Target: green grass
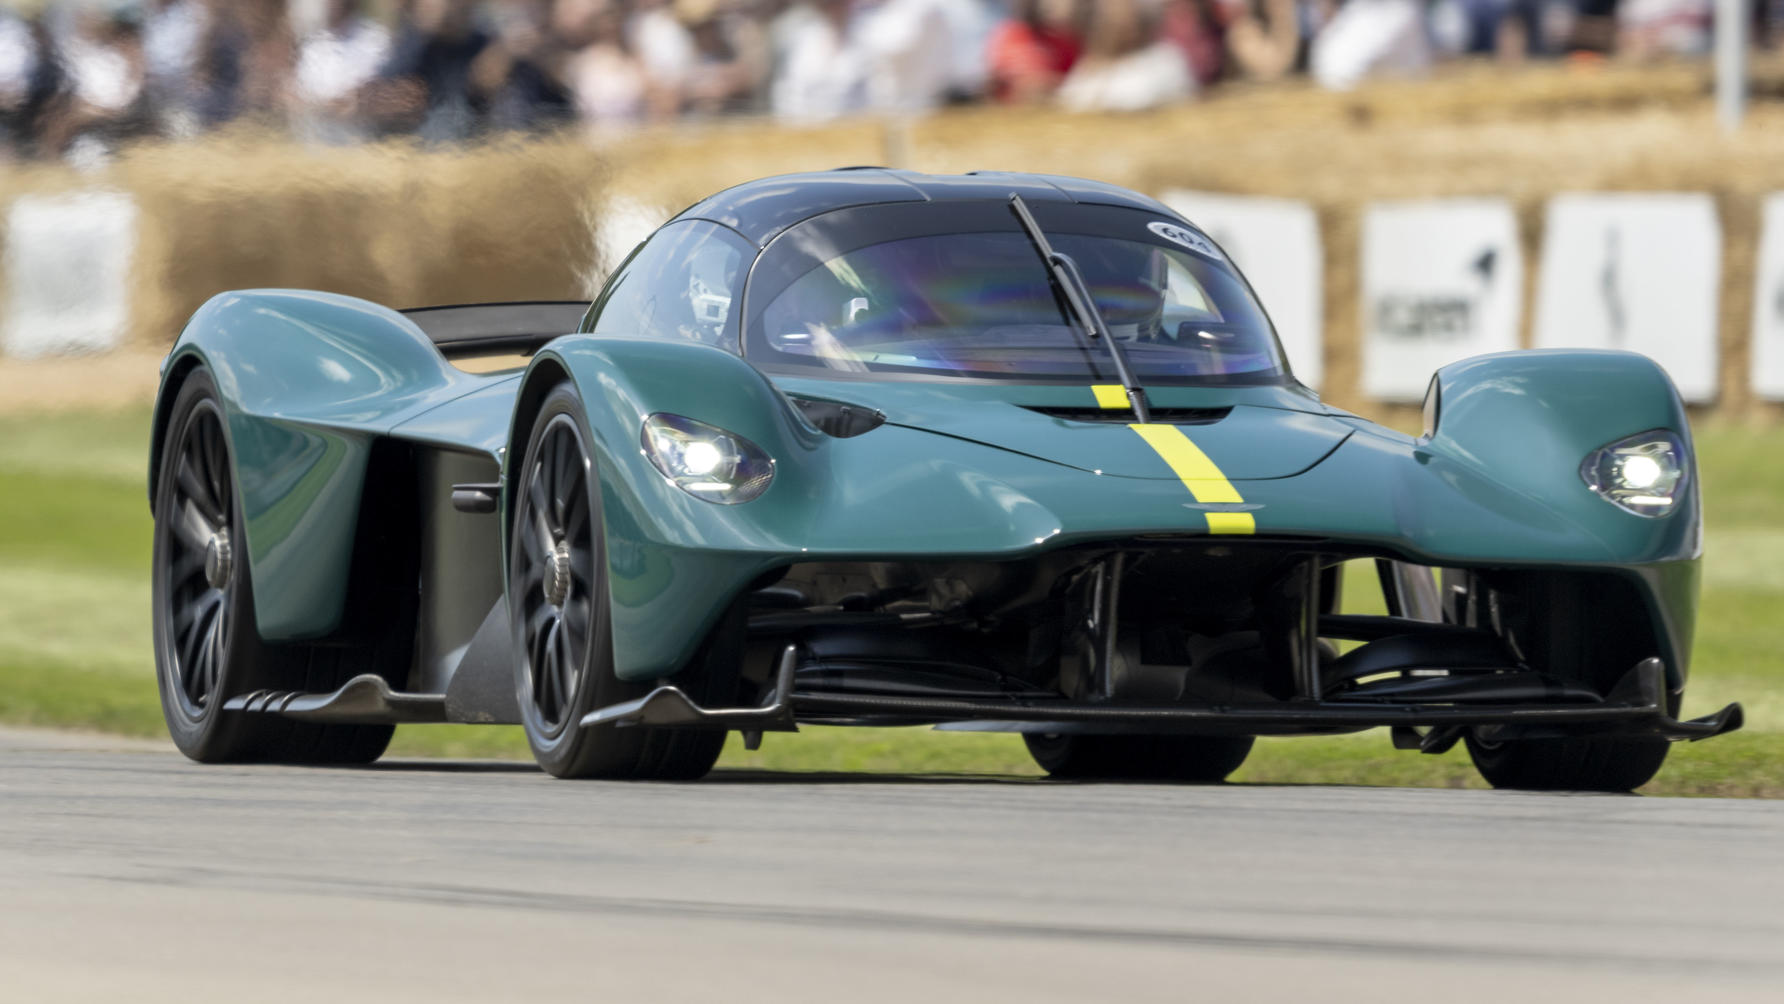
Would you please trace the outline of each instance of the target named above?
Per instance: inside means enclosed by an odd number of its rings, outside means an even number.
[[[150,528],[145,491],[148,412],[137,409],[108,414],[0,417],[0,602],[0,722],[95,729],[142,737],[164,735],[154,682],[148,624]],[[1709,427],[1697,433],[1709,519],[1703,602],[1687,714],[1702,714],[1738,698],[1748,708],[1748,730],[1704,744],[1679,744],[1649,794],[1784,796],[1784,672],[1776,663],[1784,642],[1784,469],[1774,458],[1784,451],[1784,431]],[[810,729],[795,735],[768,735],[761,751],[744,751],[734,736],[720,765],[783,771],[1039,776],[1017,736],[939,733],[927,729]],[[1461,749],[1437,757],[1394,751],[1382,730],[1353,736],[1262,740],[1234,781],[1480,787],[1481,783]],[[526,758],[525,739],[512,727],[412,726],[399,729],[391,755]],[[1346,607],[1362,610],[1381,603],[1366,574],[1350,577]]]

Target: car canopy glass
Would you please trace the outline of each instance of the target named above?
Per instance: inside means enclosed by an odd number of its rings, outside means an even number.
[[[1107,349],[1090,341],[1052,285],[1045,264],[1004,203],[987,201],[862,207],[825,214],[786,231],[763,252],[750,279],[744,354],[761,368],[817,375],[869,374],[1044,381],[1114,381],[1116,371]],[[1142,384],[1276,383],[1288,377],[1271,325],[1244,282],[1208,241],[1174,221],[1144,211],[1067,203],[1030,204],[1055,248],[1075,258],[1113,335],[1121,341]]]

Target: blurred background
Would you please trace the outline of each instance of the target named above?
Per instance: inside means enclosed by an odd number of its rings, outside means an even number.
[[[193,310],[216,291],[253,286],[319,287],[396,305],[590,296],[612,266],[657,224],[713,190],[765,174],[867,163],[945,172],[999,168],[1090,176],[1157,195],[1207,228],[1257,284],[1299,376],[1336,404],[1407,428],[1433,368],[1480,351],[1575,345],[1631,348],[1661,360],[1694,410],[1709,517],[1705,610],[1687,713],[1745,700],[1750,731],[1676,754],[1656,791],[1784,795],[1784,692],[1773,664],[1784,643],[1784,407],[1784,2],[1774,0],[20,0],[0,3],[0,480],[0,722],[159,734],[148,633],[147,417],[159,360]],[[1019,743],[996,737],[816,733],[727,754],[727,762],[796,768],[1033,771]],[[1264,744],[1236,779],[1476,784],[1465,758],[1393,755],[1383,735]],[[510,731],[404,728],[396,753],[525,755]]]

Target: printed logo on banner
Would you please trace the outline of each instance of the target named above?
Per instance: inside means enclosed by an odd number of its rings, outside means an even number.
[[[1385,292],[1375,304],[1375,329],[1389,338],[1422,343],[1449,341],[1465,342],[1473,337],[1478,321],[1479,307],[1492,290],[1499,248],[1489,246],[1483,249],[1473,261],[1471,268],[1480,288],[1471,288],[1466,282],[1446,291],[1414,290]]]
[[[1784,193],[1774,193],[1765,199],[1752,321],[1752,386],[1756,395],[1773,400],[1784,400]]]
[[[1409,402],[1421,400],[1434,370],[1470,356],[1517,348],[1523,266],[1513,211],[1507,201],[1469,199],[1374,204],[1366,210],[1362,235],[1363,391],[1373,398]]]
[[[1161,200],[1200,227],[1253,286],[1273,324],[1298,381],[1317,388],[1323,377],[1323,255],[1316,213],[1307,203],[1287,199],[1226,195],[1181,190],[1164,193]]]
[[[1548,202],[1535,323],[1535,345],[1544,348],[1610,348],[1646,353],[1670,373],[1685,401],[1713,401],[1717,388],[1717,343],[1721,245],[1713,201],[1708,195],[1692,193],[1577,193],[1556,196]]]

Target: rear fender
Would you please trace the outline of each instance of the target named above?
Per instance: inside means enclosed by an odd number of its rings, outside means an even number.
[[[151,453],[150,490],[153,499],[168,409],[186,375],[199,364],[208,368],[218,388],[242,506],[250,573],[256,583],[256,617],[261,636],[273,641],[327,636],[341,625],[368,457],[375,441],[397,424],[477,386],[472,379],[449,365],[419,328],[393,310],[355,298],[315,292],[266,290],[223,293],[207,302],[187,324],[164,366]]]

